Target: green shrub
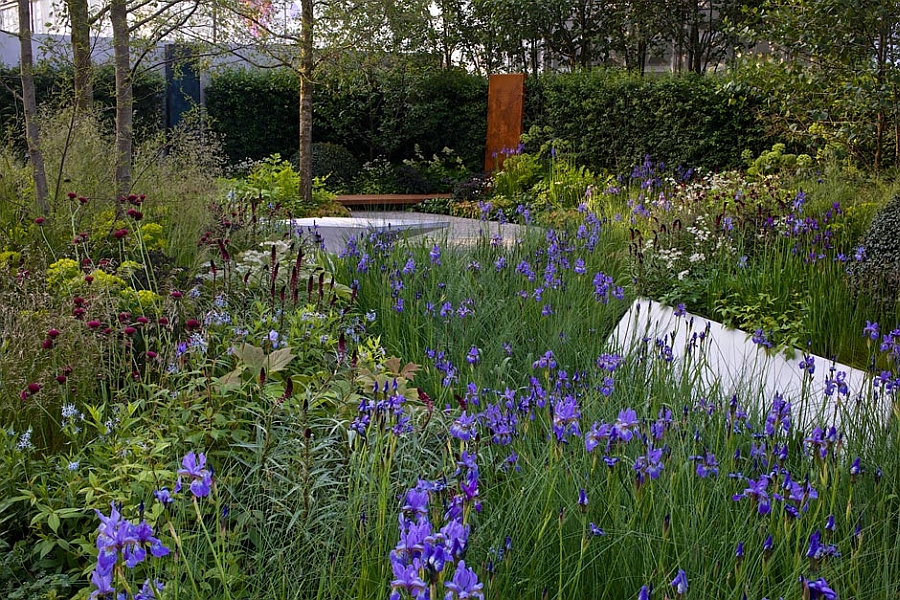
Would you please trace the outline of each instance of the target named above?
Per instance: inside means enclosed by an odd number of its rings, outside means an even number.
[[[720,80],[713,76],[669,76],[657,78],[644,78],[625,72],[598,69],[577,73],[546,75],[526,80],[525,129],[538,126],[548,130],[547,139],[554,137],[572,140],[575,162],[597,172],[605,170],[622,172],[649,155],[656,160],[671,164],[720,170],[741,165],[741,149],[760,150],[765,139],[761,126],[754,118],[754,98],[739,99],[725,91]]]
[[[360,165],[356,158],[342,145],[327,142],[312,143],[312,177],[323,178],[328,189],[337,191],[346,190],[360,170]]]
[[[156,72],[148,70],[139,70],[134,75],[133,85],[134,107],[134,130],[136,139],[140,140],[159,131],[163,125],[163,112],[165,85],[163,78]],[[22,138],[24,131],[23,109],[20,98],[21,90],[18,68],[0,68],[0,140],[4,137],[16,143],[24,152],[24,142]],[[43,63],[37,66],[35,76],[36,96],[43,105],[51,108],[68,104],[71,98],[72,78],[71,68],[57,68],[49,64]],[[95,69],[93,84],[95,109],[104,127],[111,129],[114,125],[115,79],[113,65],[97,65]]]
[[[900,238],[897,233],[900,229],[900,195],[890,200],[874,218],[862,241],[861,247],[858,252],[858,261],[851,266],[852,279],[856,289],[872,296],[876,303],[888,310],[894,309],[900,299],[900,245]]]

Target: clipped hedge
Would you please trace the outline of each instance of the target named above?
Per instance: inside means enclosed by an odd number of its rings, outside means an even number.
[[[543,76],[526,80],[525,131],[532,126],[547,128],[552,136],[572,142],[577,161],[594,170],[623,171],[640,162],[646,154],[670,164],[719,169],[741,166],[741,151],[748,148],[756,153],[770,143],[755,116],[754,99],[732,97],[722,89],[722,81],[715,76],[682,75],[643,78],[625,71],[598,70]]]
[[[525,131],[535,125],[550,131],[548,135],[572,142],[577,160],[593,170],[624,171],[647,155],[671,164],[720,169],[741,166],[741,151],[748,148],[755,153],[772,144],[756,118],[755,99],[733,97],[724,90],[719,77],[694,75],[643,77],[620,71],[598,69],[584,72],[544,75],[526,80]],[[314,141],[342,145],[361,162],[383,156],[394,162],[413,157],[416,143],[427,158],[446,146],[455,150],[472,170],[481,170],[486,130],[487,79],[459,71],[394,69],[341,75],[325,72],[318,74],[314,97]],[[297,150],[297,77],[288,71],[226,71],[215,76],[207,90],[207,109],[225,139],[226,152],[233,162],[246,158],[259,159],[275,152],[291,157]]]
[[[383,156],[393,161],[413,158],[416,143],[427,157],[447,147],[456,150],[471,168],[478,168],[482,159],[486,128],[487,81],[483,78],[457,71],[385,69],[373,72],[359,72],[351,75],[322,72],[317,74],[314,92],[313,141],[342,145],[362,162]],[[215,74],[206,90],[206,107],[216,130],[224,136],[225,152],[233,163],[248,158],[257,160],[276,152],[289,157],[296,152],[298,136],[298,82],[295,74],[287,70],[256,71],[230,70]]]
[[[159,73],[151,71],[139,71],[133,82],[134,108],[134,130],[137,137],[159,131],[163,124],[163,110],[165,95],[165,80]],[[18,67],[12,68],[0,67],[0,138],[9,138],[18,144],[24,133],[24,110],[20,100],[13,92],[21,95],[21,81]],[[71,100],[72,78],[72,68],[55,68],[45,64],[39,64],[35,71],[36,96],[40,102],[49,106],[64,104]],[[93,86],[95,107],[101,116],[102,120],[110,129],[114,129],[115,85],[113,65],[97,65],[95,69]]]

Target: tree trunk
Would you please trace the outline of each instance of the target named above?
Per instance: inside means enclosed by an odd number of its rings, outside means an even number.
[[[128,12],[126,0],[112,0],[109,11],[113,34],[116,98],[116,149],[115,164],[116,192],[118,197],[126,196],[131,192],[132,182],[133,111],[133,95],[130,59],[130,36],[127,20]]]
[[[36,199],[40,210],[44,215],[49,214],[48,188],[44,163],[40,142],[40,131],[37,119],[37,107],[33,73],[32,33],[31,28],[30,0],[18,0],[19,37],[21,54],[20,65],[27,143],[35,189]]]
[[[93,101],[93,94],[92,83],[93,73],[90,44],[90,29],[87,0],[66,0],[71,26],[71,43],[73,55],[75,107],[78,112],[87,112],[91,110]]]
[[[312,165],[311,156],[312,134],[312,118],[313,114],[312,97],[313,90],[312,73],[314,65],[313,26],[313,0],[301,0],[301,34],[299,76],[300,84],[299,111],[299,137],[298,166],[300,177],[300,196],[305,205],[311,205],[312,199]]]

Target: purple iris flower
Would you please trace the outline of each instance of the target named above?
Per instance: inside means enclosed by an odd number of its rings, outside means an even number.
[[[633,468],[636,472],[638,485],[643,484],[648,476],[651,479],[657,479],[664,468],[664,464],[662,461],[663,449],[655,449],[648,446],[646,452],[637,458]]]
[[[113,573],[114,567],[117,561],[117,554],[115,551],[111,552],[105,550],[101,550],[98,555],[98,560],[97,565],[91,575],[91,585],[95,588],[91,594],[90,598],[92,599],[100,597],[115,596],[115,590],[112,586]]]
[[[478,364],[481,360],[481,354],[480,349],[475,346],[472,346],[469,351],[466,357],[466,360],[469,364],[474,365]]]
[[[405,504],[400,508],[403,512],[413,518],[418,519],[427,517],[428,511],[428,503],[429,499],[428,492],[418,485],[407,492]]]
[[[645,585],[641,587],[640,592],[639,590],[638,600],[651,600],[652,586]]]
[[[807,597],[811,600],[837,600],[839,595],[831,588],[830,588],[824,578],[820,578],[814,581],[810,581],[801,576],[800,581],[804,588],[804,597]]]
[[[609,441],[613,430],[612,425],[605,423],[600,423],[594,422],[591,428],[585,437],[585,448],[587,452],[591,452],[604,441]]]
[[[479,582],[477,576],[474,571],[467,567],[463,559],[458,564],[451,582],[445,582],[445,587],[450,591],[445,600],[451,600],[455,597],[458,600],[478,599],[483,600],[484,596],[482,592],[483,584]]]
[[[789,433],[791,425],[791,404],[783,399],[782,394],[776,394],[771,408],[768,414],[765,425],[765,435],[770,436],[774,436],[779,426],[784,433]]]
[[[164,588],[164,584],[156,579],[152,584],[148,578],[143,584],[139,592],[134,595],[134,600],[154,600],[158,597],[154,591],[154,587],[160,593]]]
[[[637,428],[639,423],[635,409],[628,408],[619,412],[618,417],[613,427],[613,434],[616,440],[621,440],[626,443],[632,439],[633,435],[633,429]]]
[[[154,491],[153,496],[164,506],[168,506],[174,502],[171,494],[168,489],[169,488],[164,487],[159,490]]]
[[[676,595],[681,596],[685,594],[688,589],[688,583],[686,575],[683,570],[679,569],[677,574],[675,578],[670,585],[675,588]]]
[[[135,544],[137,540],[133,533],[131,524],[124,520],[116,507],[114,502],[111,502],[111,511],[108,517],[102,514],[99,510],[94,510],[102,524],[98,527],[98,537],[96,543],[97,548],[101,553],[106,552],[116,553],[128,546]]]
[[[421,566],[420,560],[416,558],[408,564],[392,560],[392,566],[394,578],[391,582],[392,591],[391,598],[400,598],[398,591],[400,589],[406,590],[411,596],[416,597],[427,590],[428,586],[420,576]]]
[[[469,441],[477,434],[477,419],[475,415],[469,416],[465,410],[451,425],[449,431],[452,436],[462,441]]]
[[[697,461],[696,473],[700,478],[705,478],[711,475],[716,476],[719,474],[719,470],[717,461],[713,453],[707,452],[702,456],[691,456],[690,459]]]
[[[182,469],[177,470],[178,479],[178,483],[176,487],[176,492],[180,490],[182,477],[191,478],[190,488],[192,493],[195,497],[204,497],[209,495],[212,482],[212,471],[206,468],[206,457],[204,453],[195,454],[192,450],[183,458],[182,465]]]
[[[877,341],[879,337],[879,325],[877,322],[873,322],[867,321],[866,326],[863,331],[863,335],[867,337],[873,341]]]
[[[553,429],[558,442],[563,442],[569,435],[580,436],[579,421],[581,415],[579,407],[574,396],[567,395],[554,404],[553,425]]]
[[[815,360],[813,356],[804,354],[804,359],[800,361],[799,368],[810,375],[813,375],[815,371]]]
[[[767,489],[770,481],[766,475],[762,475],[757,481],[747,480],[748,487],[741,493],[733,496],[733,501],[738,501],[746,497],[750,497],[756,501],[758,505],[758,512],[762,515],[771,513],[771,506]]]
[[[581,488],[579,491],[578,504],[583,509],[581,510],[586,510],[589,502],[585,489]]]

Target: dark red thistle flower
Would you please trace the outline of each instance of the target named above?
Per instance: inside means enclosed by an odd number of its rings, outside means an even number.
[[[78,200],[81,205],[83,205],[87,204],[89,200],[85,197],[84,196],[80,196],[79,195]]]
[[[195,319],[188,319],[185,323],[185,328],[189,331],[193,330],[201,328],[200,327],[200,322]]]
[[[127,215],[135,220],[141,220],[143,216],[143,213],[134,209],[129,209],[126,213]]]
[[[85,302],[84,298],[83,298],[79,296],[74,298],[73,299],[73,304],[77,306],[82,306]]]
[[[47,336],[51,338],[55,338],[59,336],[61,334],[60,330],[53,328],[52,328],[48,330],[47,335]]]
[[[167,317],[160,317],[157,321],[159,325],[164,326],[168,325],[169,321]]]
[[[67,193],[67,195],[70,200],[74,200],[77,196],[78,195],[74,192],[71,192],[71,191]]]
[[[63,374],[61,374],[56,377],[56,381],[60,384],[65,384],[67,380],[67,376]]]
[[[73,316],[77,319],[82,319],[86,312],[86,310],[80,306],[73,309]]]
[[[122,312],[118,314],[118,319],[120,323],[124,323],[130,321],[132,315],[128,312]]]
[[[137,323],[142,325],[147,324],[149,323],[149,319],[147,317],[143,316],[139,316],[136,320]]]
[[[51,338],[48,338],[44,339],[41,345],[42,349],[52,349],[54,345],[53,341]]]
[[[27,384],[27,391],[32,395],[37,394],[41,389],[41,385],[38,383],[34,382]]]
[[[147,358],[153,360],[151,359],[155,359],[158,355],[156,352],[152,351],[147,351],[146,354]]]
[[[94,278],[92,275],[86,275],[84,279],[84,280],[87,284],[91,284],[93,282]]]
[[[135,202],[138,198],[139,197],[135,194],[130,194],[127,196],[127,200],[130,202]]]
[[[137,330],[135,327],[129,326],[125,328],[124,327],[123,331],[126,335],[131,336],[135,334]]]
[[[87,322],[87,326],[91,329],[96,329],[102,326],[101,322],[96,320],[92,320]]]
[[[173,290],[170,292],[170,296],[175,299],[180,299],[183,297],[183,293],[181,291],[177,290]]]
[[[102,333],[106,335],[109,335],[113,333],[113,331],[114,331],[112,327],[107,327],[103,329]]]
[[[45,218],[43,217],[38,217],[34,219],[34,223],[40,226],[45,222]]]
[[[120,240],[127,236],[129,232],[127,228],[124,228],[117,230],[112,234],[115,238]]]

